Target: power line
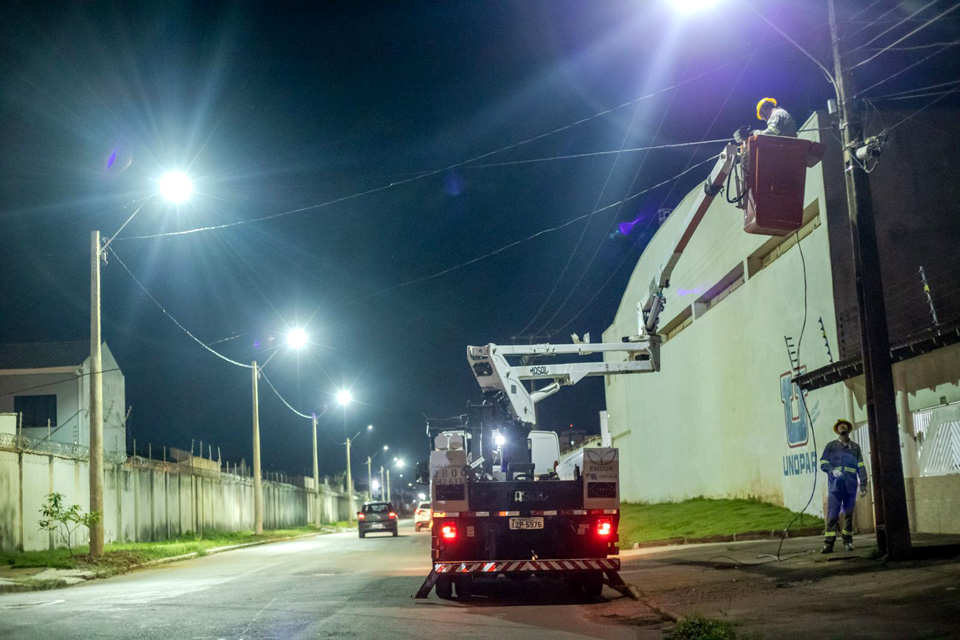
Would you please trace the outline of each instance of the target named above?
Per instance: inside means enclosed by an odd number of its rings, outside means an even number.
[[[195,336],[165,309],[161,303],[154,297],[136,277],[114,250],[111,247],[107,249],[118,261],[124,269],[144,293],[161,311],[166,316],[194,341],[205,349],[219,358],[231,364],[244,368],[251,369],[251,365],[246,364],[235,361],[221,354]]]
[[[260,377],[262,377],[269,387],[274,393],[289,410],[298,416],[303,418],[312,420],[313,416],[304,414],[295,409],[279,392],[270,381],[261,368],[259,372]]]
[[[593,216],[591,215],[581,231],[574,248],[570,253],[566,262],[552,288],[535,314],[517,334],[522,335],[537,319],[549,303],[570,266],[582,242]],[[594,204],[594,211],[598,207],[604,195],[615,170],[622,155],[617,154]],[[635,109],[620,146],[621,150],[624,148],[635,123],[640,110],[639,102]]]
[[[960,7],[960,2],[925,23],[881,50],[870,57],[850,67],[851,70],[868,63],[884,53],[892,47],[902,42],[943,17],[944,16]]]
[[[953,46],[960,44],[960,41],[955,41],[934,52],[918,61],[900,70],[884,79],[877,82],[865,89],[858,92],[855,97],[861,97],[867,92],[883,84],[907,71],[932,58]]]
[[[884,133],[889,133],[902,124],[912,119],[928,108],[932,106],[947,97],[947,96],[960,91],[960,88],[956,88],[947,92],[914,112],[905,118],[889,128],[885,129]]]
[[[856,35],[876,24],[885,17],[898,9],[911,0],[904,0],[893,7],[879,16],[879,17],[863,26],[857,30],[848,35],[847,38],[851,38]]]
[[[482,261],[544,235],[558,231],[593,215],[617,206],[622,203],[627,202],[677,179],[690,171],[718,158],[720,154],[716,154],[672,177],[628,197],[590,212],[571,219],[557,226],[541,230],[522,239],[514,241],[487,253],[429,275],[416,278],[380,290],[368,295],[356,298],[342,305],[343,308],[377,297],[386,293],[428,280],[439,278],[452,272]]]
[[[939,0],[933,0],[919,9],[909,16],[900,20],[866,42],[850,50],[847,54],[851,54],[871,44],[884,35],[895,29],[911,19],[937,2]]]
[[[960,80],[954,80],[918,88],[910,89],[880,96],[871,97],[870,99],[874,101],[878,100],[887,99],[899,96],[916,93],[953,85],[960,84]]]
[[[609,155],[624,153],[645,151],[688,147],[714,143],[727,142],[728,138],[705,141],[678,143],[628,148],[620,150],[612,150],[538,158],[477,165],[472,165],[469,169],[491,168],[535,163]]]

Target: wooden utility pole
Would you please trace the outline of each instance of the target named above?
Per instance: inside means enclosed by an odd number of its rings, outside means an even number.
[[[96,513],[100,516],[89,528],[89,547],[91,556],[98,557],[102,555],[104,543],[103,508],[103,418],[101,328],[100,273],[101,256],[100,235],[99,231],[91,231],[91,314],[90,337],[90,384],[89,485],[89,513]]]
[[[856,149],[863,144],[863,126],[860,108],[855,100],[856,91],[851,72],[845,67],[835,8],[835,0],[828,0],[828,8],[836,84],[840,112],[848,211],[851,230],[866,398],[866,404],[874,485],[874,501],[878,548],[881,553],[894,560],[909,559],[911,543],[902,465],[889,340],[874,216],[868,175],[856,157]]]
[[[367,459],[368,477],[368,491],[367,493],[369,502],[373,500],[372,493],[372,457],[368,455]]]
[[[252,397],[253,419],[253,467],[254,489],[254,503],[255,535],[263,535],[263,502],[262,479],[260,445],[259,413],[258,404],[258,370],[257,361],[252,362]]]
[[[312,416],[312,446],[313,468],[313,476],[315,488],[315,523],[318,527],[321,523],[320,510],[320,495],[319,478],[318,455],[317,432],[317,417],[315,413]]]

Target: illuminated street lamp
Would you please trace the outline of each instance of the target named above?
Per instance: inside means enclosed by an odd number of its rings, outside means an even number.
[[[287,338],[288,344],[295,349],[299,349],[307,344],[308,337],[305,331],[301,328],[294,328],[288,333]]]
[[[192,182],[186,174],[180,171],[168,171],[161,175],[158,181],[160,194],[171,203],[179,204],[187,200],[192,193]]]
[[[337,401],[340,405],[345,406],[352,401],[352,393],[348,390],[341,390],[337,392],[336,397]]]
[[[91,231],[91,298],[90,351],[90,378],[89,391],[90,395],[89,476],[89,492],[88,511],[100,514],[100,518],[89,527],[89,552],[92,557],[102,556],[104,543],[103,462],[103,411],[101,331],[101,283],[100,266],[110,244],[145,205],[145,200],[106,242],[102,244],[99,230]],[[181,172],[171,172],[160,177],[160,192],[168,201],[177,203],[185,201],[193,190],[189,178]]]

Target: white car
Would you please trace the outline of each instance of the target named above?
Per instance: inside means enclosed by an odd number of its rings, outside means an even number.
[[[414,518],[415,530],[419,532],[423,528],[430,528],[432,525],[432,518],[433,512],[431,503],[425,502],[419,505],[414,514]]]

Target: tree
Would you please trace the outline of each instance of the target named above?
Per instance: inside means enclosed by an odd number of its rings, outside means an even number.
[[[66,545],[71,556],[73,555],[72,549],[73,535],[79,527],[84,526],[88,528],[100,520],[100,512],[84,513],[79,505],[75,504],[67,508],[64,507],[64,495],[55,492],[48,494],[46,501],[40,511],[42,516],[39,523],[41,529],[57,533]]]

